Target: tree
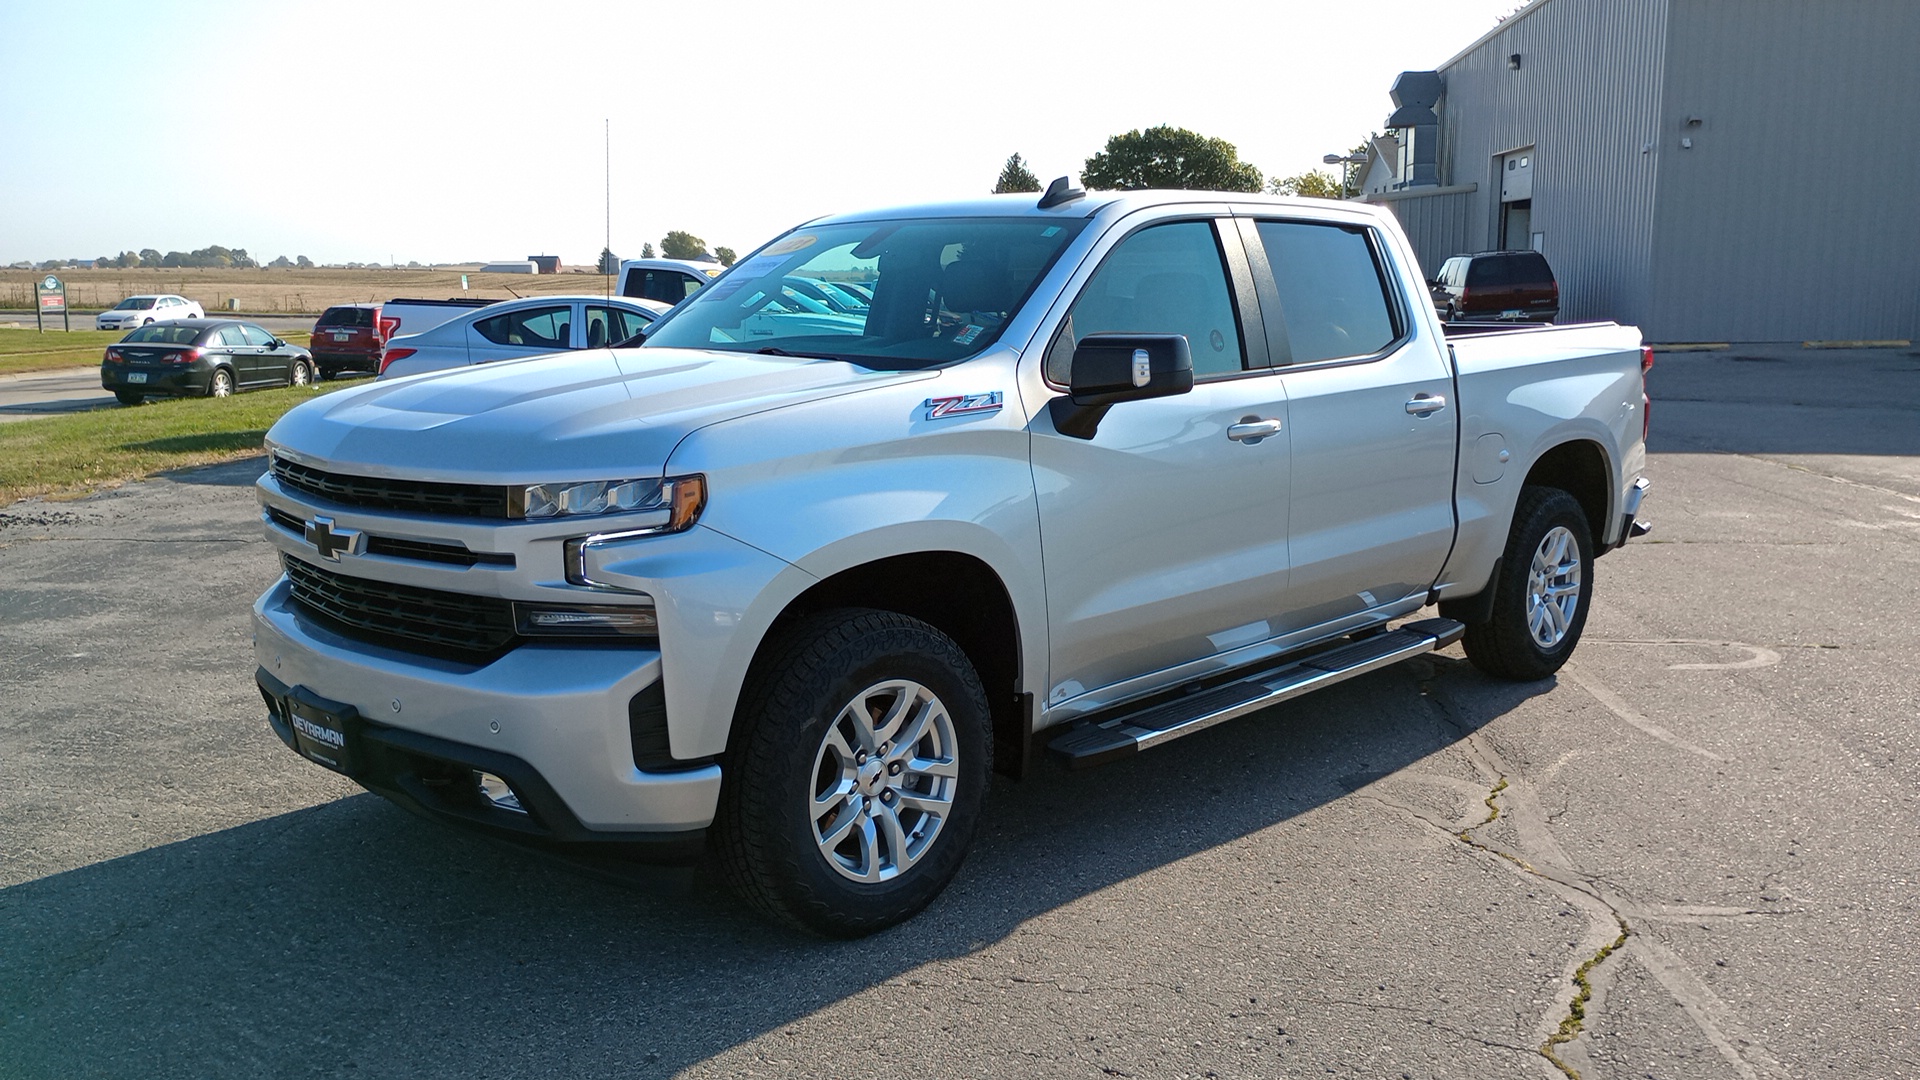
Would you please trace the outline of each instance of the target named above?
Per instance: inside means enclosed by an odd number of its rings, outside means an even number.
[[[641,258],[651,259],[655,257],[655,251],[651,243],[643,243],[643,247],[641,251]]]
[[[139,266],[147,268],[155,268],[161,266],[163,261],[163,256],[157,249],[142,249],[139,253]]]
[[[998,177],[993,193],[1014,193],[1037,192],[1042,190],[1042,185],[1028,167],[1019,153],[1014,153],[1007,160]]]
[[[296,256],[296,267],[300,269],[308,269],[313,268],[314,264],[307,256],[303,255]]]
[[[1271,193],[1279,195],[1334,199],[1342,198],[1340,179],[1328,173],[1320,170],[1312,170],[1305,173],[1283,178],[1274,177],[1269,186]]]
[[[1152,188],[1260,192],[1263,178],[1255,165],[1238,160],[1236,147],[1222,139],[1205,137],[1184,129],[1164,125],[1143,131],[1136,130],[1109,138],[1105,150],[1086,159],[1081,179],[1090,189],[1133,190]]]
[[[714,254],[723,266],[732,266],[737,258],[735,251],[729,247],[721,246],[714,249]]]
[[[602,274],[612,274],[618,271],[620,259],[610,249],[604,247],[597,262],[598,272]]]
[[[662,257],[674,259],[693,259],[707,252],[707,246],[705,241],[687,232],[675,230],[670,232],[663,238],[660,250]]]
[[[120,268],[130,268],[140,265],[141,259],[140,254],[130,251],[123,251],[115,261],[115,265]]]
[[[293,267],[294,263],[285,256],[283,255],[277,257],[269,264],[269,268],[274,269],[288,269]]]

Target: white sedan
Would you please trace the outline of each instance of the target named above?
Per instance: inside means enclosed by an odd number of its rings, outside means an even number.
[[[148,294],[128,297],[111,309],[100,313],[96,319],[96,328],[100,330],[129,329],[156,322],[206,317],[201,305],[175,294]]]
[[[390,378],[514,358],[535,356],[563,351],[609,347],[636,336],[669,306],[644,299],[597,296],[539,296],[506,301],[480,308],[417,334],[397,336],[387,343],[379,377]]]

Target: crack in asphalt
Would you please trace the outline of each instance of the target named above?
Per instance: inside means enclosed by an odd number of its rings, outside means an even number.
[[[1665,944],[1634,929],[1632,922],[1719,919],[1734,921],[1760,920],[1802,913],[1796,909],[1774,910],[1703,905],[1659,905],[1644,907],[1614,893],[1601,876],[1576,870],[1553,837],[1544,809],[1532,806],[1529,785],[1510,779],[1514,774],[1494,747],[1458,722],[1448,701],[1424,678],[1420,690],[1439,720],[1456,731],[1476,766],[1495,781],[1486,794],[1487,817],[1467,827],[1434,819],[1421,810],[1374,794],[1361,796],[1401,813],[1481,853],[1494,856],[1528,874],[1560,887],[1562,897],[1577,906],[1594,905],[1593,916],[1604,910],[1620,931],[1611,941],[1605,942],[1572,973],[1566,1014],[1537,1051],[1571,1080],[1579,1080],[1579,1072],[1558,1052],[1573,1043],[1584,1028],[1595,994],[1593,973],[1617,952],[1630,948],[1634,959],[1658,981],[1713,1047],[1744,1080],[1770,1080],[1790,1075],[1759,1038],[1745,1029],[1734,1007],[1727,1004]],[[1545,861],[1542,865],[1476,837],[1472,833],[1504,818],[1510,821],[1524,842],[1530,834]]]
[[[1422,1010],[1406,1006],[1342,999],[1303,999],[1321,1005],[1354,1007],[1374,1011],[1399,1013],[1418,1018],[1424,1026],[1458,1037],[1463,1041],[1474,1043],[1490,1049],[1502,1049],[1525,1055],[1536,1054],[1535,1048],[1500,1041],[1435,1021]]]

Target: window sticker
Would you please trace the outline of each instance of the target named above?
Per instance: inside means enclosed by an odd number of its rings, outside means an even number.
[[[1042,238],[1050,238],[1058,234],[1062,229],[1057,226],[1050,226],[1041,233]]]
[[[817,236],[810,234],[797,234],[778,241],[764,250],[761,254],[762,257],[789,255],[811,246],[817,242]]]
[[[782,260],[776,256],[763,254],[736,266],[730,279],[734,281],[745,281],[764,276],[775,271]]]
[[[967,345],[972,343],[985,328],[979,325],[969,324],[955,334],[952,339],[956,344]]]

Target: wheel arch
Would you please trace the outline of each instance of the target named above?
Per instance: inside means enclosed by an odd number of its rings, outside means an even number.
[[[1575,438],[1554,445],[1537,458],[1527,472],[1522,487],[1531,486],[1551,487],[1566,491],[1579,502],[1587,518],[1592,550],[1597,553],[1604,551],[1615,485],[1613,464],[1601,443],[1593,439]]]
[[[1022,691],[1022,645],[1019,621],[1011,592],[999,574],[978,556],[958,551],[934,550],[898,554],[847,567],[817,582],[792,599],[770,625],[755,650],[751,665],[761,665],[772,643],[792,624],[816,612],[840,608],[866,608],[895,612],[923,621],[954,639],[973,664],[989,699],[996,768],[1004,772],[1018,772],[1031,726],[1030,705]]]

